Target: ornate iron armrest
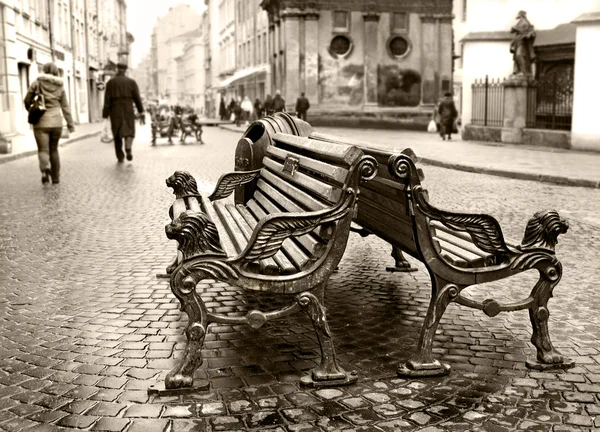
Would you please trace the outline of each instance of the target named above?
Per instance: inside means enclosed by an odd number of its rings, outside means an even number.
[[[239,186],[250,182],[254,180],[259,176],[261,169],[257,169],[259,170],[233,172],[222,175],[219,179],[214,191],[208,198],[212,201],[219,200],[227,197]]]
[[[357,194],[353,188],[346,189],[347,195],[336,207],[311,212],[299,213],[287,213],[271,214],[259,222],[252,234],[246,247],[236,259],[236,261],[249,262],[269,258],[276,254],[280,249],[283,243],[287,238],[300,236],[309,233],[322,224],[338,221],[349,214],[353,210]]]

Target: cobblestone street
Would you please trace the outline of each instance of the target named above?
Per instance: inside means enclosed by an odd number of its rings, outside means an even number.
[[[241,135],[217,128],[205,128],[203,145],[150,146],[148,127],[138,134],[132,163],[117,165],[112,144],[104,144],[96,137],[61,148],[61,184],[41,186],[36,156],[0,164],[0,429],[7,431],[81,430],[142,432],[167,431],[386,431],[560,431],[600,429],[600,299],[598,295],[600,235],[600,189],[563,186],[470,173],[422,165],[432,203],[448,210],[491,214],[498,219],[506,237],[520,243],[527,220],[537,211],[552,207],[569,220],[570,231],[559,238],[557,253],[565,272],[549,304],[551,338],[558,349],[577,363],[575,369],[541,372],[526,369],[525,360],[535,357],[528,312],[522,311],[491,317],[452,303],[444,316],[433,345],[436,355],[453,366],[447,377],[407,380],[397,378],[395,367],[415,351],[420,327],[430,301],[430,279],[423,265],[414,273],[387,273],[384,268],[392,263],[390,246],[372,237],[351,236],[345,254],[326,291],[329,324],[343,368],[358,371],[359,383],[335,389],[305,389],[298,384],[299,377],[319,360],[318,344],[309,318],[299,314],[267,324],[258,331],[246,326],[211,325],[196,380],[207,385],[206,391],[184,396],[149,397],[147,388],[162,381],[184,350],[186,317],[165,280],[156,278],[172,260],[176,245],[164,236],[172,194],[164,180],[176,170],[187,170],[196,176],[201,191],[210,193],[220,174],[233,170],[234,150]],[[259,306],[268,310],[283,300],[263,294],[250,294],[218,282],[198,285],[209,308],[223,312],[249,311]],[[538,275],[530,273],[501,282],[473,287],[468,294],[475,299],[521,300],[529,295]]]

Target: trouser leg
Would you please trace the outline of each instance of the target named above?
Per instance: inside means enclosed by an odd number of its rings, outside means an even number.
[[[62,128],[56,128],[51,130],[49,134],[49,151],[51,170],[51,177],[53,183],[58,183],[60,178],[60,161],[58,148],[59,146],[59,141],[62,134]]]
[[[50,169],[50,150],[49,145],[50,139],[48,130],[43,129],[34,129],[34,136],[38,149],[38,158],[40,171],[44,173],[45,171]]]
[[[123,146],[123,142],[122,138],[118,135],[114,135],[114,140],[116,156],[119,161],[122,161],[124,158]]]
[[[132,146],[134,137],[126,137],[125,140],[125,149],[126,153],[131,153],[132,149]]]

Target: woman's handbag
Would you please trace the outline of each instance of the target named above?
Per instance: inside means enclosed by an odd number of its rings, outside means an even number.
[[[37,124],[45,112],[46,111],[45,100],[44,96],[41,91],[39,84],[37,82],[37,88],[34,92],[34,95],[30,106],[28,112],[28,122],[33,125]]]

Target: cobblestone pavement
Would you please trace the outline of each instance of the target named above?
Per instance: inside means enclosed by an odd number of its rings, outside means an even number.
[[[446,378],[398,380],[394,368],[415,350],[417,334],[428,304],[430,282],[424,268],[409,274],[388,274],[383,268],[391,262],[389,246],[375,239],[352,236],[338,271],[331,277],[326,296],[329,321],[343,367],[358,371],[359,383],[338,389],[319,390],[300,388],[296,379],[318,360],[318,348],[310,320],[300,314],[268,324],[258,331],[245,326],[213,325],[209,330],[197,379],[211,384],[207,391],[181,397],[148,397],[147,387],[162,380],[184,349],[183,329],[187,321],[165,281],[154,278],[172,259],[175,247],[163,234],[172,197],[163,180],[179,168],[195,173],[203,191],[209,191],[220,174],[233,167],[233,152],[239,135],[215,128],[205,129],[205,145],[149,147],[147,130],[134,146],[134,163],[117,166],[111,145],[92,138],[61,149],[62,172],[60,185],[41,186],[34,156],[0,165],[0,429],[7,431],[93,430],[98,431],[335,431],[473,430],[480,431],[560,431],[600,429],[600,337],[597,252],[600,246],[600,190],[568,187],[425,167],[425,183],[434,204],[453,210],[487,212],[498,218],[508,238],[519,239],[530,216],[539,209],[555,208],[570,220],[571,230],[560,238],[557,252],[565,273],[550,302],[550,330],[555,346],[578,362],[574,370],[542,373],[525,369],[525,360],[533,355],[527,311],[490,317],[454,304],[448,308],[435,339],[435,352],[454,369]],[[207,305],[222,312],[246,311],[260,305],[271,308],[282,299],[251,295],[218,282],[201,285]],[[536,275],[530,274],[471,290],[474,298],[520,299],[529,293]]]

